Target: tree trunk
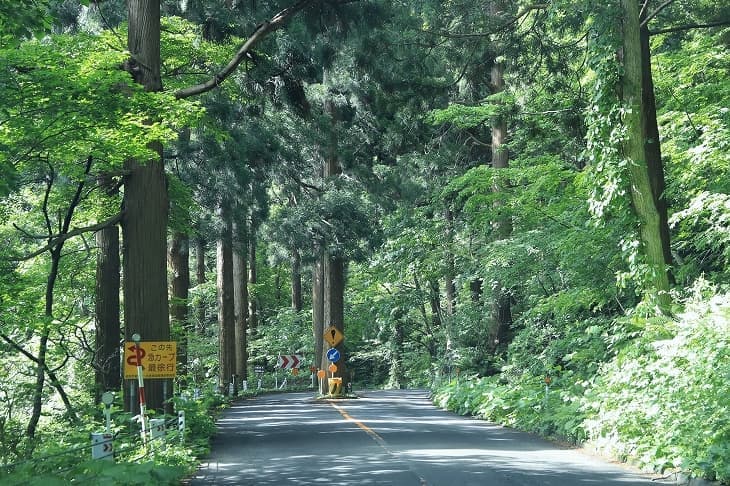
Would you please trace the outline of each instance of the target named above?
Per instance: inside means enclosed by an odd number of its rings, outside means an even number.
[[[248,272],[248,282],[249,286],[255,287],[257,283],[256,244],[257,245],[254,225],[252,224],[249,237],[248,252],[248,259],[249,263]],[[257,301],[258,299],[255,291],[252,296],[249,292],[249,321],[248,326],[249,332],[252,338],[255,337],[258,325],[258,308]]]
[[[291,280],[292,278],[291,287],[291,304],[293,312],[300,312],[303,306],[302,297],[302,287],[301,264],[301,256],[299,250],[296,248],[292,248],[291,253]]]
[[[324,307],[324,325],[325,329],[331,326],[336,328],[344,334],[344,288],[345,284],[344,275],[344,268],[345,264],[343,259],[335,256],[330,256],[325,260],[324,269],[324,294],[325,298]],[[340,360],[336,363],[337,369],[334,376],[343,378],[343,384],[347,382],[346,377],[344,343],[344,339],[334,347],[340,352]],[[322,368],[326,369],[329,364],[325,352],[322,357]]]
[[[96,232],[96,240],[98,248],[97,255],[95,293],[96,293],[95,306],[96,331],[95,336],[95,403],[100,403],[101,394],[106,391],[121,389],[120,344],[121,333],[120,314],[120,251],[119,231],[118,226],[113,225]]]
[[[393,326],[391,339],[390,360],[389,386],[395,389],[400,389],[404,387],[405,383],[403,361],[404,326],[402,320],[404,316],[403,310],[399,308],[394,314],[393,319]]]
[[[312,268],[312,315],[313,331],[315,346],[315,352],[313,362],[319,369],[323,369],[321,361],[324,351],[324,341],[323,337],[324,333],[324,268],[322,251],[318,249],[315,253],[317,256]]]
[[[452,249],[454,234],[453,212],[449,209],[445,209],[444,214],[446,228],[445,249],[444,247],[445,256],[444,260],[446,265],[445,278],[446,310],[446,316],[454,316],[456,300],[455,273],[455,261]],[[450,336],[447,336],[447,340],[450,340]]]
[[[644,90],[648,86],[643,76],[646,69],[642,65],[642,45],[640,32],[639,5],[635,0],[622,0],[623,59],[622,98],[626,112],[624,118],[627,132],[624,142],[624,155],[629,162],[630,193],[633,208],[639,221],[639,234],[643,256],[649,269],[648,283],[651,288],[645,289],[646,297],[655,303],[658,310],[663,313],[669,313],[671,304],[669,293],[670,285],[666,259],[667,250],[663,244],[661,211],[657,204],[663,194],[655,194],[655,186],[659,183],[651,178],[647,152],[647,147],[650,136],[649,122],[647,121]]]
[[[216,283],[217,287],[219,338],[219,391],[223,394],[228,394],[229,384],[233,382],[233,376],[235,372],[235,319],[234,296],[233,269],[232,228],[229,211],[221,210],[220,214],[222,227],[217,244],[217,257],[216,261],[217,275]]]
[[[345,336],[344,317],[345,262],[343,258],[326,250],[324,262],[324,328],[335,327]],[[330,134],[329,145],[325,147],[324,168],[323,175],[325,179],[338,177],[343,171],[338,158],[338,141],[336,132],[338,120],[337,109],[333,100],[327,97],[324,104],[324,112],[330,117]],[[346,358],[344,350],[344,339],[334,347],[340,352],[340,360],[336,363],[337,369],[333,376],[342,378],[343,385],[348,382],[346,375]],[[324,348],[321,360],[323,370],[327,368],[329,364]],[[323,76],[326,80],[327,73]]]
[[[206,255],[205,257],[206,241],[202,236],[198,236],[195,238],[196,272],[196,285],[203,285],[206,281]],[[201,301],[198,305],[196,310],[197,318],[197,322],[199,327],[198,331],[202,331],[204,329],[206,322],[206,305]]]
[[[36,379],[32,394],[32,409],[26,430],[26,436],[31,440],[35,438],[36,431],[40,418],[42,410],[45,379],[45,370],[49,333],[48,324],[46,323],[41,333],[36,364]]]
[[[489,333],[488,350],[494,353],[500,348],[507,345],[506,339],[512,322],[511,315],[511,300],[507,289],[501,281],[495,281],[492,286],[493,294],[491,322]],[[492,119],[491,155],[493,169],[497,170],[509,167],[509,152],[506,146],[507,132],[507,124],[503,117],[499,116]],[[490,79],[490,89],[493,94],[501,92],[505,89],[504,78],[504,65],[496,55],[491,68]],[[512,231],[512,224],[509,214],[498,216],[493,223],[494,235],[496,240],[508,238]],[[493,192],[498,193],[505,191],[498,178],[494,177]],[[492,15],[501,15],[504,9],[503,2],[496,2]],[[495,204],[498,210],[502,204],[498,202]]]
[[[481,302],[482,289],[483,285],[483,280],[480,278],[476,278],[470,281],[470,288],[471,300],[473,304],[479,305]]]
[[[190,283],[189,256],[189,239],[187,234],[175,231],[169,247],[168,259],[172,275],[171,288],[170,314],[172,327],[176,329],[180,337],[177,348],[178,375],[184,378],[187,374],[187,360],[188,337],[191,331],[188,316],[188,302]]]
[[[143,341],[169,341],[170,337],[166,266],[168,206],[167,186],[162,157],[162,147],[160,143],[151,143],[150,148],[159,155],[145,162],[133,159],[126,161],[124,183],[125,188],[124,199],[125,214],[123,220],[124,312],[125,336],[128,342],[135,333],[140,335]],[[160,76],[160,0],[128,0],[128,49],[132,57],[126,65],[136,82],[143,84],[145,91],[160,91],[162,87]],[[170,380],[146,380],[145,385],[146,402],[149,409],[163,409],[164,389],[171,390]],[[139,412],[138,404],[133,400],[125,400],[135,414]]]
[[[431,315],[432,327],[434,331],[440,328],[442,323],[442,312],[440,296],[439,284],[437,280],[433,279],[429,281],[429,299],[431,310]]]
[[[645,148],[647,160],[647,166],[651,183],[654,200],[659,216],[659,226],[661,242],[663,250],[664,262],[668,268],[668,276],[670,284],[674,284],[674,278],[671,271],[672,259],[668,218],[668,208],[664,193],[666,188],[656,110],[656,105],[651,64],[650,37],[648,26],[644,25],[640,29],[641,54],[642,62],[642,102],[643,112],[646,122]]]
[[[427,349],[432,363],[436,363],[438,359],[438,344],[434,338],[435,330],[433,321],[429,318],[425,304],[422,300],[419,306],[418,304],[418,309],[422,319],[423,319],[424,338],[423,343]],[[422,294],[422,288],[418,276],[414,269],[413,276],[414,287],[417,295]]]
[[[162,91],[162,86],[160,72],[161,61],[160,54],[160,0],[128,0],[128,50],[132,56],[127,67],[136,82],[144,86],[146,91]]]
[[[247,344],[248,296],[247,275],[248,271],[246,258],[245,241],[246,241],[245,232],[241,230],[241,226],[237,224],[233,226],[236,234],[233,256],[233,276],[234,298],[235,330],[235,350],[236,360],[235,373],[239,380],[248,380],[248,361]]]
[[[67,410],[67,415],[72,422],[77,422],[78,420],[72,405],[60,382],[54,372],[49,369],[47,361],[48,351],[48,345],[50,337],[50,322],[53,318],[53,311],[55,286],[58,276],[63,243],[51,249],[51,266],[47,280],[45,295],[45,318],[40,338],[37,358],[34,360],[36,364],[36,382],[33,391],[32,402],[33,402],[31,415],[26,430],[26,435],[30,440],[34,439],[37,427],[41,416],[45,383],[47,374],[52,384],[57,390]],[[70,222],[70,215],[66,220]],[[67,231],[67,227],[63,232]]]

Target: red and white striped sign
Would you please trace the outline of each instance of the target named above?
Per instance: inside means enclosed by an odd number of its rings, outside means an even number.
[[[303,359],[303,356],[295,354],[293,355],[279,355],[277,367],[284,369],[291,369],[293,368],[298,369],[300,366]]]

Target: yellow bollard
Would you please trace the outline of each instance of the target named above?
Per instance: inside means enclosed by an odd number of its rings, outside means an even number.
[[[334,377],[328,379],[329,395],[333,396],[337,396],[342,394],[342,377]]]

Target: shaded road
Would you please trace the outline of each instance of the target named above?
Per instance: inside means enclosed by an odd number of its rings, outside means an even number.
[[[439,410],[429,402],[425,391],[399,391],[365,391],[360,399],[328,402],[313,400],[313,395],[299,393],[266,396],[237,403],[223,414],[218,423],[219,432],[214,441],[211,455],[191,480],[192,485],[322,485],[537,486],[646,486],[657,483],[620,467],[571,449],[564,449],[530,435]]]

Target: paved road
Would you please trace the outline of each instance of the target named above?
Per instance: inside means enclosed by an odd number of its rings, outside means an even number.
[[[361,399],[326,402],[313,400],[312,394],[286,394],[266,396],[237,403],[223,414],[218,422],[219,432],[214,441],[210,457],[191,480],[190,485],[308,485],[489,486],[646,486],[657,483],[623,468],[571,449],[561,448],[530,435],[446,412],[432,406],[425,391],[373,391],[361,393]]]

